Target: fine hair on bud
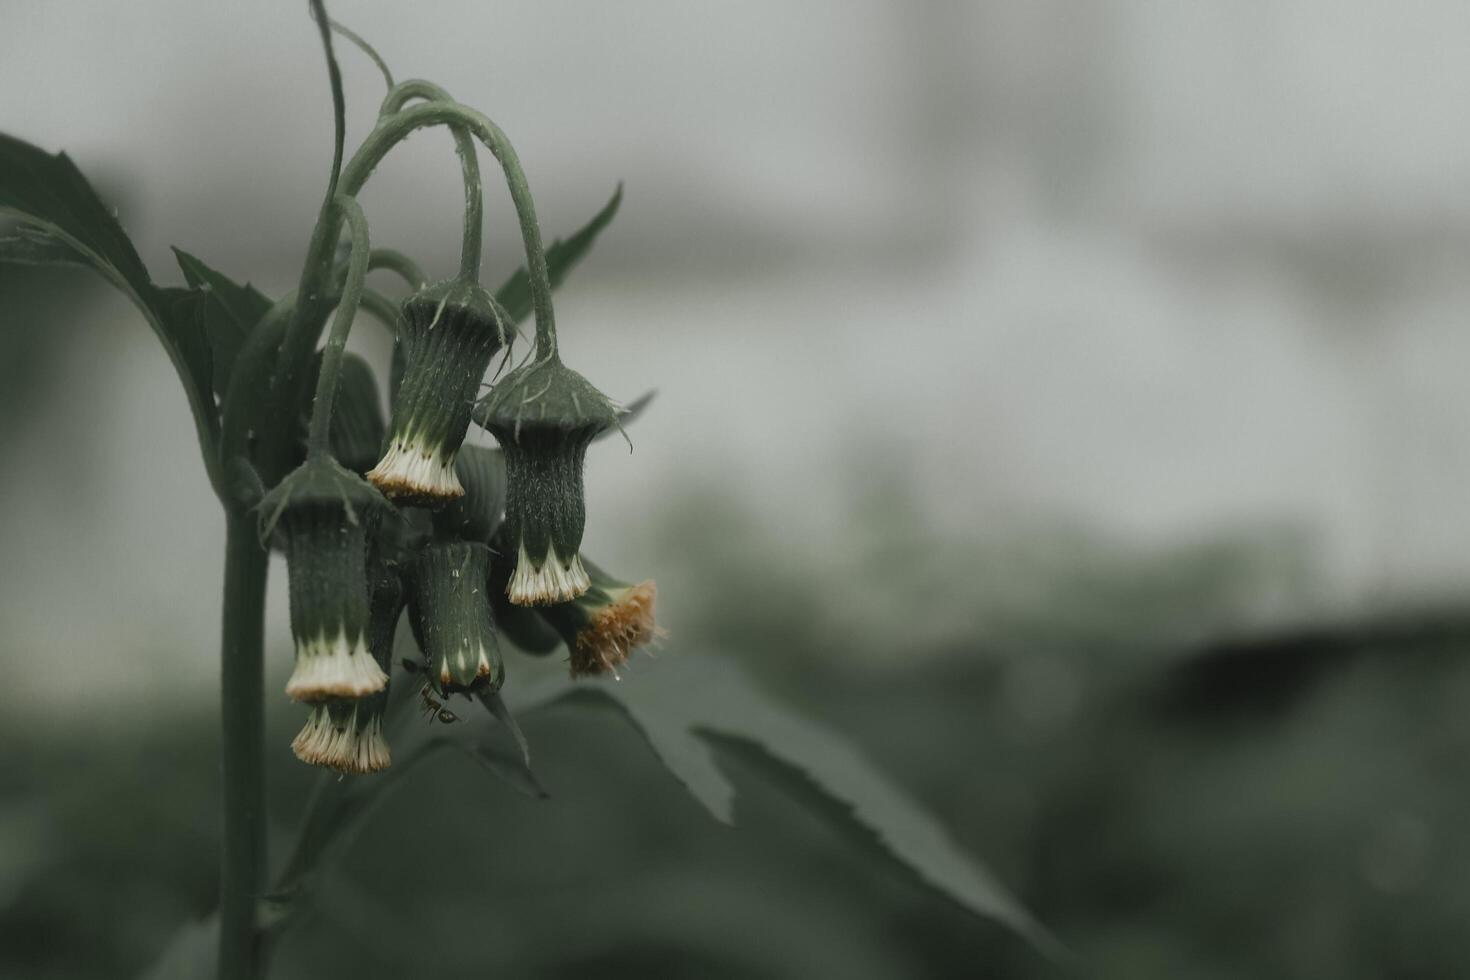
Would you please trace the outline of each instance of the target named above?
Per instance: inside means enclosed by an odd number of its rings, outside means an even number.
[[[432,284],[410,297],[403,306],[402,331],[403,370],[382,455],[366,477],[389,498],[435,507],[464,493],[455,469],[456,457],[465,438],[478,389],[496,351],[508,343],[509,318],[490,292],[472,280],[458,279]]]
[[[617,407],[580,375],[552,356],[521,367],[507,375],[476,407],[475,419],[495,436],[504,453],[507,481],[505,528],[515,565],[507,585],[507,595],[513,604],[536,606],[569,601],[586,592],[590,582],[579,553],[585,522],[583,473],[586,450],[595,437],[618,422]]]
[[[592,584],[586,593],[571,601],[543,608],[537,611],[561,636],[567,647],[571,674],[575,677],[614,673],[626,662],[633,651],[662,637],[665,633],[657,625],[655,616],[656,584],[650,579],[633,585],[613,578],[591,562],[586,562]]]
[[[370,535],[389,505],[373,488],[329,458],[311,458],[281,481],[263,500],[260,507],[264,534],[278,541],[285,551],[289,582],[291,626],[296,648],[295,667],[285,691],[294,700],[310,702],[361,698],[384,690],[389,677],[369,650],[368,633],[371,599],[367,566]]]
[[[478,542],[435,540],[418,554],[410,575],[409,608],[411,625],[429,666],[429,679],[442,694],[497,691],[504,681],[504,670],[496,635],[487,586],[491,554],[488,546]]]

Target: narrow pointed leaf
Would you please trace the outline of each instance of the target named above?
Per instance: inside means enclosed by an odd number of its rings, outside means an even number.
[[[217,397],[223,400],[236,359],[250,332],[272,306],[271,301],[248,283],[241,286],[185,251],[174,246],[173,252],[190,288],[206,295],[201,311],[201,325],[206,334],[212,357],[212,386]]]
[[[22,228],[17,234],[0,238],[0,264],[47,266],[63,265],[84,267],[88,264],[75,250],[42,231]]]
[[[615,215],[622,200],[622,186],[620,183],[608,203],[582,228],[565,240],[557,239],[545,252],[552,289],[559,287],[567,274],[590,250],[597,237]],[[520,322],[530,314],[532,309],[529,275],[524,267],[515,272],[497,291],[496,298],[509,314],[512,322]]]
[[[617,681],[557,684],[548,682],[528,689],[517,705],[521,712],[578,691],[597,692],[619,705],[642,732],[658,757],[718,821],[733,823],[735,789],[717,763],[720,740],[735,739],[759,749],[751,757],[804,773],[813,788],[838,806],[833,810],[870,832],[883,849],[916,872],[920,878],[967,909],[1006,925],[1050,953],[1058,950],[1053,939],[980,863],[960,849],[940,824],[836,734],[798,716],[767,697],[734,665],[719,658],[679,656],[640,664]]]
[[[26,237],[42,231],[52,242],[62,244],[129,296],[144,315],[169,356],[184,387],[212,481],[218,486],[214,455],[219,426],[217,409],[211,396],[212,365],[207,338],[193,336],[202,331],[203,316],[198,304],[181,302],[180,291],[156,288],[139,256],[114,215],[64,153],[53,155],[25,142],[0,133],[0,215],[11,215],[27,226]]]

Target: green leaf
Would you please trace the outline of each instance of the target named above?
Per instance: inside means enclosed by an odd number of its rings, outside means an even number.
[[[517,703],[521,712],[576,692],[596,692],[618,704],[642,732],[658,757],[718,821],[733,824],[735,789],[720,768],[715,750],[724,739],[736,739],[759,750],[752,757],[799,770],[839,812],[872,834],[883,849],[916,872],[922,880],[973,912],[1003,923],[1044,949],[1056,951],[1055,941],[981,864],[960,849],[940,824],[837,735],[792,713],[760,692],[734,664],[719,658],[682,656],[641,663],[617,681],[583,683],[555,682],[524,690]]]
[[[387,713],[394,763],[383,772],[369,776],[343,778],[331,773],[322,773],[303,814],[301,828],[284,869],[276,882],[274,900],[280,904],[282,915],[288,915],[296,908],[294,899],[310,882],[328,856],[341,851],[365,824],[375,808],[422,764],[447,749],[461,752],[485,771],[502,779],[525,796],[538,799],[549,795],[531,770],[523,738],[515,727],[510,728],[511,745],[498,730],[507,723],[493,726],[476,712],[451,725],[428,722],[417,714],[418,699],[411,693],[394,698]]]
[[[158,958],[139,976],[139,980],[211,980],[217,976],[219,925],[217,915],[211,914],[204,919],[187,924],[178,930]]]
[[[201,311],[201,322],[212,357],[212,386],[216,395],[223,400],[235,362],[250,332],[271,307],[272,301],[248,283],[241,286],[185,251],[174,246],[175,256],[189,286],[207,296]]]
[[[189,291],[160,289],[153,284],[141,259],[112,213],[65,154],[52,155],[25,142],[0,133],[0,214],[13,215],[30,228],[22,237],[34,237],[39,230],[53,242],[64,245],[130,297],[145,316],[169,356],[185,388],[212,483],[219,486],[214,447],[218,439],[219,415],[210,395],[212,366],[207,337],[200,337],[203,314],[197,302],[184,302],[179,294]]]
[[[590,250],[599,233],[608,225],[618,210],[622,197],[622,186],[620,183],[608,203],[582,228],[566,240],[557,239],[545,252],[552,289],[559,287],[568,273]],[[522,321],[531,313],[532,305],[529,276],[522,266],[497,290],[496,297],[515,323]]]
[[[71,248],[42,231],[22,226],[14,236],[0,238],[0,264],[47,266],[61,265],[74,266],[85,266],[86,262]]]

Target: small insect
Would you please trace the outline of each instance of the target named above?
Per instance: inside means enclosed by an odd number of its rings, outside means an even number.
[[[421,705],[431,724],[436,719],[445,724],[456,722],[459,718],[441,702],[434,697],[430,685],[426,684],[420,690]]]

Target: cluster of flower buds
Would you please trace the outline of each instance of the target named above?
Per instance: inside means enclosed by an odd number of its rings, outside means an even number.
[[[495,298],[478,284],[461,279],[423,287],[402,305],[399,379],[395,386],[390,422],[384,425],[370,371],[361,360],[346,359],[331,429],[331,454],[312,454],[265,496],[260,506],[263,533],[286,554],[297,664],[285,691],[309,707],[309,718],[292,746],[301,760],[348,773],[373,773],[391,762],[384,720],[396,627],[405,609],[422,656],[422,700],[441,721],[456,717],[442,708],[451,696],[493,697],[505,679],[501,638],[527,653],[546,654],[565,644],[573,677],[615,672],[633,650],[656,638],[653,582],[630,585],[607,575],[579,555],[584,526],[583,461],[590,442],[619,426],[619,409],[576,372],[565,367],[554,351],[504,375],[479,402],[475,400],[495,353],[510,346],[512,320]],[[499,449],[464,444],[472,419],[495,436]],[[363,447],[374,442],[382,448],[375,460]]]

